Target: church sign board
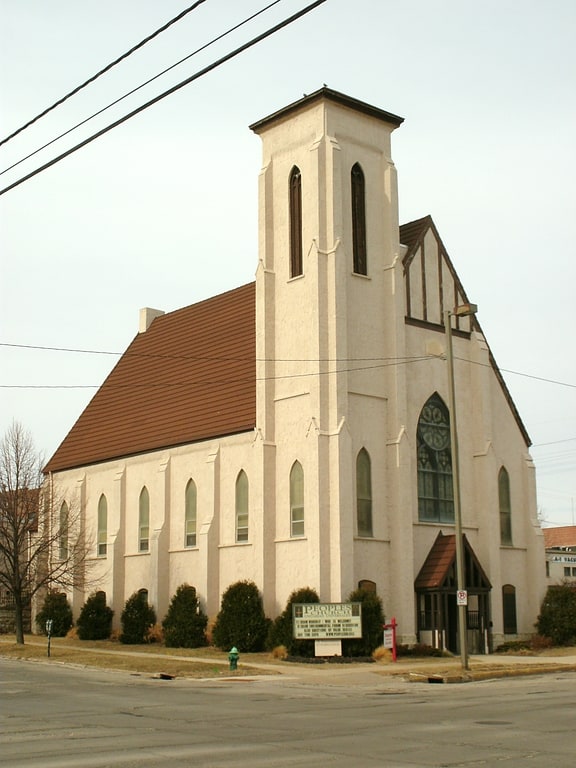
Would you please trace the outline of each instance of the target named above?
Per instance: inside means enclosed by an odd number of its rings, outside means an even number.
[[[295,639],[330,640],[353,638],[362,638],[361,603],[306,603],[304,604],[294,604],[292,608],[293,614],[293,635]]]

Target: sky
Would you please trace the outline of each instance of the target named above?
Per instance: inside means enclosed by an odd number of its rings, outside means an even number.
[[[545,525],[576,525],[576,355],[575,351],[576,211],[576,3],[572,0],[486,0],[482,4],[455,0],[327,0],[318,8],[0,196],[0,435],[16,420],[29,430],[38,449],[48,460],[138,330],[138,309],[148,306],[171,311],[254,280],[257,261],[257,179],[261,162],[261,143],[247,126],[324,85],[406,118],[392,138],[393,159],[398,170],[401,224],[431,214],[465,288],[533,443],[531,450],[537,470],[539,512]],[[3,139],[187,8],[192,0],[50,0],[0,0],[0,135]],[[259,16],[44,149],[36,150],[257,12],[272,0],[204,0],[198,7],[101,78],[0,147],[0,171],[35,153],[0,176],[2,189],[308,5],[308,0],[281,0]]]

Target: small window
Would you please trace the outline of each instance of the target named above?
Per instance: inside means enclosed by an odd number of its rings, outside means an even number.
[[[352,167],[351,174],[352,225],[353,249],[353,270],[355,274],[367,275],[367,256],[366,233],[365,190],[365,181],[364,174],[360,165],[357,163]]]
[[[290,277],[295,277],[303,274],[302,219],[302,203],[301,174],[299,169],[295,166],[290,173],[289,186],[290,242]]]
[[[510,489],[509,474],[503,466],[500,470],[498,478],[499,510],[500,518],[500,532],[501,544],[506,545],[512,545],[511,510]]]
[[[185,547],[196,547],[197,505],[197,490],[194,482],[191,478],[186,486],[185,495]]]
[[[358,589],[365,591],[363,592],[368,592],[376,594],[377,592],[377,586],[375,582],[370,580],[363,579],[358,582]]]
[[[107,517],[108,513],[107,508],[107,500],[104,494],[102,494],[99,500],[98,507],[98,520],[97,543],[97,554],[102,557],[107,555]]]
[[[417,448],[418,510],[420,522],[454,523],[454,514],[449,412],[439,395],[436,393],[428,399],[421,412],[417,429]]]
[[[504,634],[517,634],[516,596],[515,587],[512,585],[504,585],[502,588],[503,614]]]
[[[236,481],[235,498],[236,524],[236,542],[240,543],[248,541],[249,526],[249,488],[247,474],[241,469]]]
[[[291,532],[291,537],[303,537],[305,532],[304,525],[304,475],[302,467],[297,460],[293,465],[290,474],[290,510]]]
[[[363,448],[358,454],[356,462],[357,511],[357,524],[358,536],[367,537],[373,537],[372,507],[371,468],[371,461],[368,452]]]
[[[143,487],[139,499],[139,544],[138,548],[139,552],[149,552],[149,494],[146,487]]]
[[[63,561],[68,559],[69,553],[69,511],[67,503],[63,502],[60,509],[59,516],[58,547],[59,555],[59,559]]]

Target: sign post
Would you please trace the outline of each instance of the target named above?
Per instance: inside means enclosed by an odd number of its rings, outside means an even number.
[[[50,657],[50,656],[51,634],[53,625],[53,620],[49,618],[46,622],[46,630],[48,639],[47,652],[47,656]]]
[[[392,658],[395,663],[397,659],[396,630],[397,625],[395,617],[392,617],[391,622],[388,624],[383,625],[384,634],[383,641],[384,648],[390,649],[392,652]]]

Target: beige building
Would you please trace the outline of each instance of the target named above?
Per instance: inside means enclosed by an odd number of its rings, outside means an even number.
[[[454,515],[448,381],[444,312],[469,300],[430,217],[399,226],[396,170],[391,157],[391,135],[403,119],[324,87],[251,126],[262,140],[263,158],[259,187],[259,254],[254,283],[171,313],[143,309],[138,335],[46,466],[50,478],[80,498],[94,543],[95,567],[118,620],[124,602],[135,590],[145,589],[161,618],[180,583],[193,583],[209,616],[216,616],[223,591],[238,579],[252,579],[260,587],[268,616],[279,614],[294,588],[314,587],[323,602],[342,602],[359,584],[379,592],[388,618],[396,616],[402,642],[430,642],[457,650]],[[532,632],[545,586],[543,537],[537,518],[534,468],[529,451],[530,441],[475,316],[452,319],[468,605],[469,649],[482,650],[491,634],[494,643]],[[80,587],[73,596],[76,614],[86,596]]]
[[[576,525],[548,528],[543,529],[546,554],[546,575],[548,584],[552,585],[567,582],[576,582]]]

